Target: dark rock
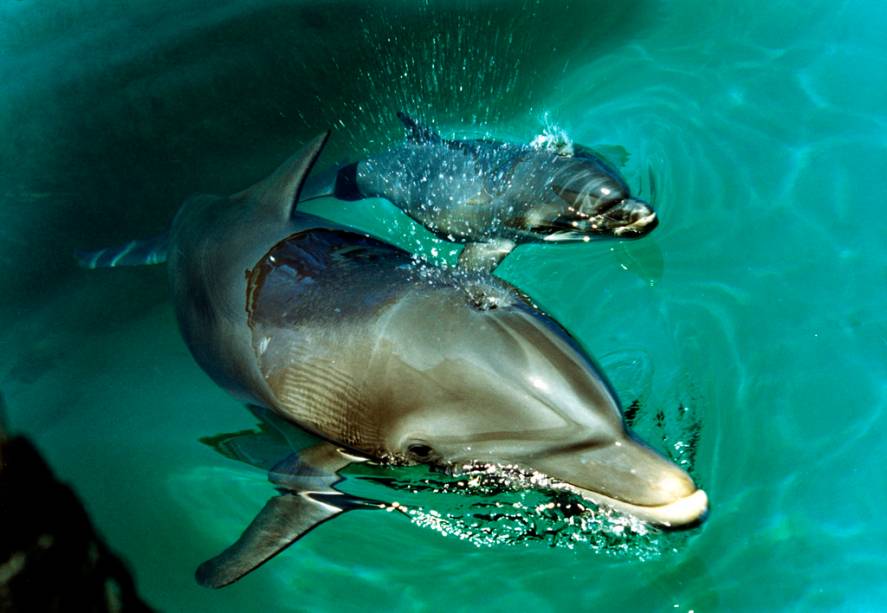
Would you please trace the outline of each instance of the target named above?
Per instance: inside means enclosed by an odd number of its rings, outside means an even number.
[[[113,554],[97,534],[84,508],[71,488],[58,481],[31,442],[22,436],[8,438],[0,424],[0,554],[0,612],[66,611],[120,612],[152,610],[138,596],[131,574],[119,557]]]

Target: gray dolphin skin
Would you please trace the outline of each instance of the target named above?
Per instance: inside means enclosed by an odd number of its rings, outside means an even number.
[[[352,462],[366,460],[397,465],[421,463],[454,467],[476,463],[514,465],[546,474],[577,495],[662,526],[679,527],[696,524],[707,513],[707,498],[686,473],[638,441],[626,428],[618,400],[602,373],[569,333],[512,286],[486,272],[421,266],[401,249],[312,216],[293,211],[306,176],[327,139],[322,134],[261,183],[230,197],[196,196],[186,201],[174,220],[168,242],[169,276],[180,330],[195,359],[216,383],[246,403],[267,410],[327,441],[288,460],[271,475],[282,495],[272,498],[236,543],[198,569],[198,582],[214,588],[229,584],[269,559],[317,525],[346,510],[367,506],[335,490],[338,470]]]
[[[518,243],[582,241],[603,238],[640,238],[653,230],[659,221],[650,204],[631,196],[629,187],[612,162],[594,150],[578,145],[565,150],[490,140],[446,140],[401,112],[397,114],[408,130],[407,143],[369,158],[309,177],[300,198],[305,201],[326,196],[351,201],[374,197],[385,198],[440,238],[467,244],[459,264],[470,268],[493,269]]]

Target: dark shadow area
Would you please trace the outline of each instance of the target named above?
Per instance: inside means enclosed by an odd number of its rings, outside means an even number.
[[[125,563],[112,552],[96,532],[85,509],[71,488],[58,481],[40,453],[27,438],[20,436],[8,437],[3,426],[3,398],[0,394],[0,515],[3,523],[0,529],[0,610],[5,612],[58,611],[130,612],[151,610],[138,596],[133,578]]]

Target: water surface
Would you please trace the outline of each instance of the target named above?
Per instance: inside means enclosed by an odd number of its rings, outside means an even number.
[[[640,0],[629,2],[277,2],[84,1],[0,4],[0,122],[5,137],[0,145],[1,379],[13,427],[33,437],[59,474],[77,488],[106,538],[129,560],[146,599],[163,610],[394,610],[625,609],[657,610],[878,609],[887,604],[883,474],[887,363],[887,256],[881,198],[887,191],[887,50],[883,36],[887,12],[879,2],[748,3]],[[689,408],[702,424],[693,472],[713,502],[708,523],[651,556],[607,556],[592,547],[549,547],[544,541],[483,547],[415,525],[400,513],[355,513],[326,524],[262,569],[221,593],[197,587],[193,568],[233,540],[271,493],[262,472],[225,460],[198,439],[252,427],[255,420],[200,372],[177,334],[162,268],[78,271],[70,252],[160,232],[186,194],[198,191],[232,193],[261,177],[314,133],[335,125],[328,163],[377,150],[402,137],[393,113],[401,108],[433,122],[447,135],[489,135],[528,142],[547,127],[561,128],[578,143],[619,143],[632,153],[625,175],[642,196],[654,200],[662,220],[656,231],[640,242],[520,247],[497,272],[535,297],[612,370],[625,402],[640,401],[639,432],[649,439],[658,436],[649,414]],[[433,244],[384,201],[357,206],[318,202],[310,209],[428,253]]]

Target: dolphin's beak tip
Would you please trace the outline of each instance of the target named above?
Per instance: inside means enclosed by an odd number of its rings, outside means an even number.
[[[703,522],[708,515],[709,505],[708,496],[704,490],[698,489],[690,495],[658,508],[650,519],[664,527],[676,529],[693,527]]]
[[[657,505],[634,504],[582,488],[568,485],[567,488],[597,504],[605,505],[621,513],[628,514],[648,523],[670,530],[689,529],[697,526],[705,520],[708,514],[709,506],[708,496],[704,490],[696,489],[689,494],[666,503]]]
[[[659,225],[659,219],[655,211],[651,211],[650,218],[647,223],[645,227],[646,233],[649,233]]]

